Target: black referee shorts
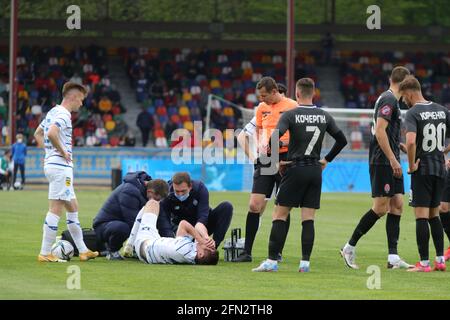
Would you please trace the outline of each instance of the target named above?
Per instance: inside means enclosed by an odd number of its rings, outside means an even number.
[[[295,165],[288,168],[285,174],[282,178],[279,190],[278,191],[276,199],[278,205],[286,207],[295,207],[319,209],[320,207],[320,201],[322,185],[322,169],[320,165],[311,165],[305,166]]]
[[[404,194],[404,187],[403,176],[399,178],[394,177],[392,169],[390,165],[370,165],[369,169],[371,185],[372,198],[381,197],[392,197],[396,194]]]
[[[447,171],[445,182],[445,186],[443,192],[441,201],[444,202],[450,202],[450,172]]]
[[[273,191],[274,187],[276,187],[276,193],[278,189],[281,181],[281,176],[278,171],[275,175],[261,175],[261,168],[270,167],[270,165],[262,165],[258,160],[254,168],[253,182],[252,191],[253,194],[265,194],[266,199],[270,199]],[[283,153],[279,155],[279,161],[286,160],[287,153]]]
[[[417,171],[411,175],[411,186],[410,197],[409,202],[411,207],[419,207],[434,208],[439,206],[441,201],[445,185],[445,178],[436,176],[428,175],[423,175]]]

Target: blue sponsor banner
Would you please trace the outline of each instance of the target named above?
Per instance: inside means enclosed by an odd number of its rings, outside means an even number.
[[[124,177],[127,172],[131,172],[143,170],[150,174],[153,178],[157,178],[166,180],[170,180],[174,173],[184,171],[189,172],[192,178],[202,180],[210,191],[240,191],[244,189],[244,181],[243,177],[245,164],[175,164],[169,159],[143,160],[145,159],[126,159],[122,161],[122,176]]]
[[[74,177],[75,183],[88,184],[94,183],[109,185],[111,180],[111,170],[120,167],[121,161],[128,158],[135,159],[147,159],[151,158],[156,159],[167,157],[166,155],[167,151],[158,149],[134,148],[73,148],[74,158]],[[46,182],[43,170],[43,166],[44,150],[31,147],[28,150],[26,160],[26,177],[29,182]]]
[[[175,172],[184,171],[190,172],[193,178],[203,180],[211,191],[251,191],[253,167],[248,164],[205,164],[200,162],[192,164],[178,164],[171,162],[171,149],[129,148],[74,148],[74,175],[76,184],[87,184],[110,185],[111,181],[111,170],[121,167],[123,176],[129,171],[145,170],[153,177],[169,180]],[[369,168],[366,153],[346,155],[339,156],[336,160],[329,164],[323,174],[323,192],[370,192]],[[43,150],[29,147],[26,161],[26,177],[29,182],[46,182],[43,170]],[[406,193],[410,188],[410,177],[407,173],[407,163],[402,161]]]
[[[369,165],[367,160],[356,160],[336,159],[336,160],[328,164],[326,168],[323,172],[322,192],[371,192],[371,186],[369,172]],[[408,166],[406,162],[401,162],[404,178],[405,192],[409,192],[410,186],[410,177],[407,173],[407,168]]]

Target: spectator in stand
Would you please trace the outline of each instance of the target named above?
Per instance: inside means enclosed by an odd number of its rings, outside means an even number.
[[[170,140],[172,132],[179,128],[180,126],[176,123],[179,123],[179,117],[176,115],[172,116],[174,117],[170,117],[168,122],[165,127],[165,135],[168,141],[169,140]],[[178,119],[178,122],[174,122],[174,120]]]
[[[136,143],[136,140],[134,135],[130,129],[124,138],[121,143],[121,146],[130,147],[134,147]]]
[[[142,110],[139,114],[136,123],[140,130],[142,135],[142,141],[143,147],[146,147],[149,139],[149,135],[154,126],[153,116],[149,114],[145,108],[142,108]]]
[[[116,116],[115,118],[116,124],[113,134],[119,137],[122,139],[124,138],[128,131],[128,126],[121,116]]]
[[[110,99],[106,96],[102,96],[99,102],[99,103],[98,107],[100,112],[105,113],[107,113],[111,111],[112,109],[112,103]]]

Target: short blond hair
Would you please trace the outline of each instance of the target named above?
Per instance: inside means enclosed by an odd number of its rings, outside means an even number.
[[[62,92],[63,99],[65,97],[70,90],[77,90],[84,94],[86,97],[87,91],[88,90],[84,86],[77,83],[71,82],[66,82],[63,87]]]

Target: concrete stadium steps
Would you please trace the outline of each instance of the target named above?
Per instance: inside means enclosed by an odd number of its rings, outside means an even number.
[[[335,108],[345,108],[345,100],[341,92],[340,87],[340,81],[339,68],[335,66],[321,66],[317,68],[317,76],[320,83],[320,88],[322,101],[323,105],[328,107]]]
[[[123,117],[128,126],[132,131],[136,138],[136,146],[142,146],[142,139],[140,131],[136,124],[137,117],[141,110],[141,105],[136,100],[134,89],[130,86],[130,82],[124,66],[120,57],[113,57],[109,57],[108,64],[109,72],[111,83],[115,85],[121,96],[121,102],[127,110],[123,115]],[[150,138],[148,146],[152,146],[153,143]]]

